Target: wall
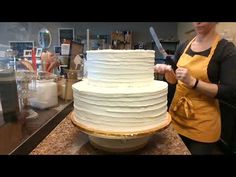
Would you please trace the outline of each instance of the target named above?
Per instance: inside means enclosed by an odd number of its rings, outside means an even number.
[[[193,30],[192,23],[188,22],[179,22],[177,25],[177,34],[179,41],[180,39],[180,43],[181,43],[185,41],[190,38],[191,38],[192,35],[190,35],[192,34],[188,35],[184,32],[190,31],[192,28]]]
[[[228,33],[232,40],[235,45],[236,45],[236,22],[222,22],[218,24],[217,27],[217,31],[220,33],[228,32]]]
[[[10,23],[4,22],[0,22],[0,47],[3,45],[8,46],[8,41],[20,40],[21,41],[35,41],[35,45],[38,46],[37,37],[38,32],[41,28],[46,27],[51,32],[52,36],[52,44],[49,50],[52,50],[54,45],[58,45],[58,28],[75,28],[75,35],[86,35],[86,29],[89,27],[91,34],[96,34],[105,35],[109,34],[113,31],[119,30],[123,31],[124,30],[130,30],[134,31],[134,40],[137,41],[147,42],[151,42],[152,38],[149,32],[149,26],[153,26],[156,31],[159,38],[167,39],[172,35],[175,39],[177,36],[177,23],[173,22],[54,22],[8,22]]]
[[[217,28],[216,28],[218,32],[222,34],[225,31],[227,31],[232,38],[232,39],[235,45],[236,43],[236,22],[220,22],[217,24]],[[180,41],[180,42],[184,42],[187,39],[191,37],[187,35],[186,36],[185,32],[191,30],[189,29],[193,29],[192,24],[193,23],[187,22],[181,22],[177,24],[177,35]]]
[[[191,37],[192,34],[186,36],[185,32],[191,30],[192,26],[191,22],[137,22],[59,22],[22,22],[9,22],[11,23],[4,22],[0,22],[0,49],[5,47],[6,49],[8,46],[8,41],[15,40],[34,40],[37,47],[38,43],[37,36],[39,30],[44,27],[48,28],[52,35],[52,44],[50,50],[52,50],[54,45],[58,45],[58,28],[75,28],[76,35],[86,35],[86,29],[89,27],[91,34],[101,34],[105,35],[109,34],[113,31],[120,30],[134,30],[134,38],[136,42],[138,41],[149,42],[152,40],[151,36],[149,32],[149,27],[153,26],[156,31],[159,38],[165,39],[173,36],[178,39],[182,42]],[[234,44],[236,44],[236,22],[221,22],[217,25],[217,29],[221,34],[225,29],[229,32],[233,39]]]

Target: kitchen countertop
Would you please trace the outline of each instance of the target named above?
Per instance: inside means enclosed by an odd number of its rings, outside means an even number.
[[[110,154],[108,153],[97,149],[92,146],[89,142],[88,136],[80,131],[75,127],[70,118],[71,114],[69,114],[65,119],[58,124],[56,128],[51,131],[48,135],[29,155],[95,155]],[[161,130],[154,135],[152,137],[149,141],[147,145],[143,148],[133,152],[129,152],[128,154],[146,155],[189,155],[191,154],[181,139],[170,124],[169,126]]]
[[[5,154],[13,155],[28,154],[55,128],[61,121],[65,119],[65,116],[69,114],[73,109],[73,100],[66,100],[58,99],[58,103],[56,106],[46,109],[40,109],[28,107],[17,117],[17,121],[6,121],[0,116],[0,154],[4,155]],[[35,115],[35,111],[38,115],[36,118],[26,119],[26,115],[29,113],[34,113],[31,115]]]

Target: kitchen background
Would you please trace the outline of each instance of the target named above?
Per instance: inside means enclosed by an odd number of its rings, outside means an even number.
[[[165,47],[173,49],[173,45],[184,42],[184,41],[193,37],[194,35],[194,31],[191,22],[8,22],[0,22],[0,51],[4,51],[9,48],[9,41],[34,41],[35,47],[40,47],[38,43],[38,34],[41,28],[45,28],[49,30],[52,38],[52,42],[50,46],[49,51],[54,51],[54,46],[59,46],[59,39],[58,28],[73,28],[75,33],[75,39],[77,40],[86,39],[86,33],[88,28],[91,36],[92,35],[96,37],[105,36],[111,37],[112,32],[121,31],[132,31],[132,35],[134,46],[137,44],[144,44],[147,50],[153,48],[153,41],[149,31],[149,27],[153,26],[159,38],[163,43],[163,47],[166,49]],[[236,144],[234,140],[236,138],[235,123],[236,123],[234,118],[231,120],[227,120],[224,125],[223,130],[223,138],[225,142],[231,144],[235,152],[236,148]],[[236,23],[230,22],[220,22],[217,26],[217,30],[226,38],[236,44]],[[111,44],[111,40],[108,40],[106,48],[109,48]]]
[[[134,43],[142,43],[147,44],[153,41],[149,32],[149,27],[153,26],[157,33],[158,37],[162,40],[180,41],[181,43],[187,39],[192,37],[194,33],[190,22],[8,22],[0,22],[0,47],[8,47],[10,41],[35,41],[35,46],[38,47],[38,33],[41,28],[47,28],[51,32],[52,38],[52,43],[49,50],[53,50],[54,46],[59,46],[58,35],[58,28],[74,28],[75,32],[75,39],[79,39],[80,36],[86,36],[86,30],[89,29],[91,35],[109,35],[113,32],[118,30],[121,31],[131,30],[133,33],[133,37]],[[236,23],[224,22],[218,23],[217,30],[221,33],[225,33],[225,37],[226,36],[236,44]]]

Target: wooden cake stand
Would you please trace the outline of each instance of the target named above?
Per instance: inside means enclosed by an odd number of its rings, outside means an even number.
[[[110,152],[128,152],[137,150],[143,147],[147,144],[150,137],[155,133],[165,128],[169,125],[171,121],[171,117],[169,113],[167,113],[167,118],[162,122],[155,127],[151,129],[143,130],[145,131],[127,132],[115,132],[98,130],[87,126],[83,124],[82,124],[77,120],[74,112],[72,112],[71,117],[71,119],[74,125],[81,131],[85,133],[86,134],[88,134],[90,142],[95,148]]]

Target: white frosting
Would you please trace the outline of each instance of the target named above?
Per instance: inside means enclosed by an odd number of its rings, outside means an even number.
[[[88,67],[88,79],[86,79],[73,85],[74,106],[74,110],[77,120],[82,124],[86,126],[97,130],[113,132],[127,132],[144,131],[155,127],[167,119],[167,83],[162,81],[157,81],[153,80],[154,51],[134,50],[100,50],[98,51],[88,51],[87,55]]]
[[[155,51],[151,50],[94,50],[92,51],[87,51],[87,58],[88,76],[89,84],[101,87],[121,87],[123,86],[128,87],[132,87],[135,82],[135,86],[142,86],[148,84],[152,82],[154,78],[153,72]]]

